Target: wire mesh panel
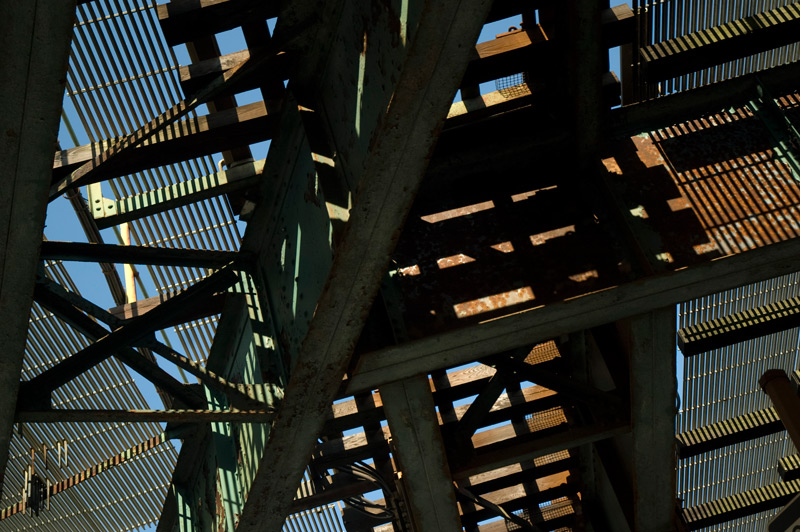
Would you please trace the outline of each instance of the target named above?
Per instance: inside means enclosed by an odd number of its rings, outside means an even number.
[[[770,406],[769,397],[759,388],[758,379],[767,369],[780,368],[788,371],[796,369],[798,364],[798,330],[796,328],[685,358],[683,389],[683,402],[678,419],[678,432],[684,432]],[[777,466],[779,458],[796,452],[786,433],[781,432],[684,459],[678,464],[678,495],[683,501],[684,507],[689,507],[780,481]],[[799,275],[792,274],[683,303],[679,310],[680,327],[686,327],[796,296],[800,293]],[[710,531],[734,530],[744,532],[764,531],[767,521],[778,511],[769,511],[703,529]]]

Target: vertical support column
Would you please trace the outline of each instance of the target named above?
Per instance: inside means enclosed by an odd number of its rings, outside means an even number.
[[[1,0],[0,5],[0,47],[3,51],[3,81],[0,85],[0,159],[3,163],[0,185],[3,191],[0,195],[0,324],[0,343],[3,347],[0,357],[0,486],[4,475],[19,385],[30,310],[46,212],[48,189],[52,176],[53,154],[56,148],[58,127],[65,82],[69,47],[76,0]]]
[[[675,435],[676,397],[677,393],[675,356],[676,311],[674,307],[666,307],[631,319],[619,324],[622,339],[630,357],[632,446],[633,506],[633,520],[632,527],[635,532],[663,532],[675,530]]]
[[[408,497],[409,509],[414,520],[416,532],[458,532],[462,530],[453,484],[437,418],[432,394],[427,376],[417,376],[382,387],[381,395],[394,446]]]

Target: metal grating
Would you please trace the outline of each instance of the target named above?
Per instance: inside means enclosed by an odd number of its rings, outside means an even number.
[[[758,378],[769,368],[796,369],[798,362],[798,328],[685,358],[682,407],[678,419],[678,432],[685,432],[771,406],[769,399],[758,387]],[[779,459],[796,451],[784,431],[685,459],[680,462],[677,474],[679,497],[683,499],[683,507],[691,507],[780,481],[777,466]],[[686,327],[795,296],[800,293],[800,276],[793,274],[680,304],[680,327]],[[735,530],[743,532],[754,532],[763,530],[767,521],[777,511],[769,511],[701,529],[709,531]]]
[[[127,463],[67,490],[50,500],[51,508],[34,517],[19,513],[0,521],[0,531],[29,530],[61,532],[67,530],[105,531],[110,530],[133,530],[157,521],[177,454],[171,444],[167,443],[147,452]],[[36,471],[40,477],[55,483],[86,469],[162,432],[160,424],[91,423],[81,424],[31,424],[17,425],[12,437],[2,499],[3,509],[19,502],[24,470],[30,462],[32,448],[36,450]],[[122,364],[111,358],[54,392],[53,403],[55,407],[95,409],[106,408],[147,409],[147,405],[127,370]],[[35,305],[32,309],[22,376],[26,380],[87,345],[88,341],[55,316]],[[78,291],[61,262],[50,262],[46,266],[47,275],[72,291]],[[58,464],[55,453],[57,441],[68,440],[68,461]],[[48,468],[42,459],[42,445],[49,447]]]
[[[632,6],[635,12],[644,14],[639,20],[637,35],[639,48],[683,36],[795,3],[793,0],[634,0]],[[683,91],[797,61],[800,57],[800,46],[796,43],[728,62],[715,67],[667,80],[651,90],[650,97]]]

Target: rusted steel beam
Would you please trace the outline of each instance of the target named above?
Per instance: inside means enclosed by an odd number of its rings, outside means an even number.
[[[55,260],[85,262],[102,262],[130,264],[141,264],[206,268],[217,268],[232,262],[240,261],[243,257],[238,252],[134,246],[127,246],[73,242],[43,241],[40,258],[44,260]]]
[[[301,65],[298,82],[326,119],[336,149],[336,172],[355,194],[343,234],[337,243],[331,268],[309,281],[323,281],[313,316],[299,349],[284,354],[295,362],[284,397],[239,523],[239,532],[280,530],[297,486],[348,365],[352,353],[388,265],[398,234],[397,229],[406,217],[467,62],[468,55],[488,11],[489,2],[480,0],[446,1],[413,1],[406,25],[382,24],[372,29],[373,40],[354,34],[346,24],[317,27],[321,41],[314,52],[321,61]],[[271,263],[264,233],[270,230],[271,204],[259,203],[243,243],[244,248],[255,245]],[[326,73],[336,80],[343,71],[337,63],[324,64],[328,57],[336,57],[339,52],[348,63],[364,67],[346,71],[352,83],[320,83]],[[344,3],[350,14],[360,20],[364,3]],[[338,28],[346,32],[343,50],[327,53],[336,45]],[[355,122],[348,102],[361,101]],[[286,316],[287,326],[292,327],[297,318]],[[397,13],[382,13],[381,20],[390,15],[394,21]],[[336,89],[317,93],[323,85]],[[300,142],[287,133],[287,142]],[[358,76],[368,68],[373,74]],[[341,112],[348,117],[343,121],[338,119]],[[292,15],[302,19],[302,12]]]
[[[0,160],[3,166],[0,182],[3,192],[0,196],[0,300],[0,343],[2,350],[0,357],[0,488],[3,483],[7,460],[24,354],[38,258],[38,249],[45,223],[46,191],[50,180],[52,151],[56,145],[75,8],[75,0],[31,0],[24,2],[4,2],[0,22],[0,47],[3,51],[3,81],[0,85],[0,100],[4,109],[0,114],[0,130],[4,138],[0,145]]]
[[[204,423],[227,422],[252,423],[269,423],[274,417],[274,409],[253,410],[104,410],[51,409],[47,410],[17,410],[15,417],[15,422],[36,423],[96,423],[105,422],[128,423],[169,422],[182,423]]]
[[[557,335],[585,329],[683,301],[690,295],[694,297],[717,292],[745,284],[793,272],[796,268],[795,259],[800,253],[800,239],[792,239],[759,249],[723,257],[682,270],[649,277],[615,287],[547,305],[484,323],[466,326],[460,329],[386,348],[361,356],[346,389],[348,394],[380,387],[383,383],[390,382],[410,376],[470,362],[488,355],[536,343]]]

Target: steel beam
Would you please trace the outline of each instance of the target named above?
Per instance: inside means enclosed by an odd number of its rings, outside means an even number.
[[[219,33],[241,26],[254,19],[264,20],[278,16],[279,1],[274,0],[172,0],[170,3],[157,5],[158,19],[167,42],[171,47],[194,40],[199,37]]]
[[[372,41],[355,34],[360,48],[346,45],[327,54],[327,49],[337,42],[335,30],[346,31],[346,42],[355,38],[350,24],[337,25],[324,21],[333,28],[321,28],[319,57],[345,61],[357,84],[319,83],[319,74],[300,76],[309,92],[323,85],[337,89],[325,93],[316,112],[322,113],[330,130],[351,125],[343,135],[330,135],[340,143],[335,162],[344,179],[357,193],[329,273],[319,277],[327,280],[316,305],[315,314],[296,357],[285,395],[239,524],[239,532],[280,530],[288,511],[296,488],[327,415],[388,264],[400,226],[407,215],[448,110],[491,2],[483,0],[447,1],[416,1],[409,2],[399,26],[382,24],[372,30]],[[254,225],[271,226],[268,202],[260,203],[253,218]],[[334,62],[328,65],[306,64],[303,69],[317,69],[337,80],[343,66]],[[261,235],[248,227],[244,245],[265,246]],[[363,22],[363,4],[346,2],[350,15]],[[362,74],[368,67],[371,73],[369,78]],[[338,113],[344,113],[346,119],[338,120]],[[355,104],[354,115],[348,106]]]
[[[353,394],[414,375],[463,364],[496,353],[547,340],[558,335],[585,329],[678,303],[687,299],[794,272],[796,268],[795,258],[800,252],[800,239],[793,239],[755,250],[719,258],[697,266],[649,277],[630,283],[514,314],[510,316],[390,347],[362,355],[346,387],[346,393]]]
[[[657,82],[698,71],[795,42],[800,28],[800,8],[793,3],[744,18],[641,48],[641,55],[645,76],[651,82]]]
[[[158,390],[166,393],[190,407],[199,407],[204,406],[203,398],[159,367],[154,360],[149,358],[130,347],[122,346],[112,353],[132,369],[154,384]],[[109,331],[71,305],[69,301],[61,295],[69,293],[54,282],[41,280],[35,287],[34,297],[37,302],[83,334],[89,341],[96,341],[108,335]],[[113,324],[117,322],[113,318],[109,320],[107,316],[100,316]],[[37,400],[41,398],[43,394],[36,393]],[[73,299],[81,297],[73,294]],[[21,404],[22,409],[29,405]]]
[[[631,528],[637,532],[665,532],[674,530],[677,516],[675,495],[677,491],[675,474],[674,431],[677,408],[677,381],[674,377],[676,372],[675,345],[672,340],[676,326],[676,312],[674,306],[669,306],[635,317],[620,324],[622,341],[629,353],[631,382],[630,391],[632,438],[631,470],[633,477],[633,522]]]
[[[778,463],[778,471],[783,482],[800,479],[800,454],[794,454],[781,458]]]
[[[630,431],[630,424],[626,421],[617,420],[612,418],[598,420],[592,425],[574,427],[552,434],[535,438],[518,438],[510,443],[504,442],[499,442],[479,450],[475,458],[465,465],[454,468],[452,474],[454,479],[458,480],[490,471],[494,469],[548,455],[563,450],[613,437]]]
[[[237,252],[221,251],[167,248],[71,242],[43,241],[40,258],[44,260],[55,260],[85,262],[105,262],[121,264],[139,264],[204,268],[218,268],[232,262],[238,262],[244,257]]]
[[[93,207],[92,213],[99,228],[107,228],[118,224],[163,212],[216,196],[244,190],[255,186],[261,179],[265,160],[243,163],[227,170],[126,197],[120,200],[99,200]]]
[[[0,200],[0,333],[0,343],[3,347],[0,357],[0,487],[4,477],[27,334],[29,312],[32,301],[39,245],[44,227],[47,190],[51,177],[52,154],[56,145],[75,7],[75,0],[33,0],[22,2],[3,0],[0,4],[0,47],[3,51],[3,81],[0,85],[0,129],[2,136],[0,143],[0,160],[3,166]]]
[[[23,384],[20,394],[24,393],[28,404],[37,404],[35,398],[56,389],[109,357],[116,350],[130,345],[163,327],[164,322],[173,314],[184,307],[193,305],[216,291],[224,290],[237,281],[239,277],[229,268],[223,268],[214,273],[152,311],[129,322],[91,344],[86,348],[42,372]]]
[[[455,494],[428,379],[422,375],[381,388],[381,393],[385,402],[384,409],[392,436],[392,440],[408,499],[410,512],[415,524],[414,529],[421,532],[458,531],[462,530]]]
[[[158,166],[170,164],[231,148],[267,140],[271,137],[277,123],[276,116],[269,113],[263,101],[233,109],[145,129],[130,136],[113,139],[56,152],[53,165],[53,177],[55,182],[51,190],[51,197],[56,197],[69,189]],[[87,167],[81,172],[88,173],[88,167],[97,168],[90,175],[71,176],[82,167]],[[104,164],[100,171],[101,159]],[[181,113],[189,112],[182,108]]]
[[[727,109],[734,105],[745,104],[756,96],[759,80],[775,94],[780,95],[795,89],[800,67],[800,62],[793,62],[751,74],[719,82],[615,109],[609,112],[608,130],[615,135],[636,134],[669,126],[705,115],[712,109]]]

